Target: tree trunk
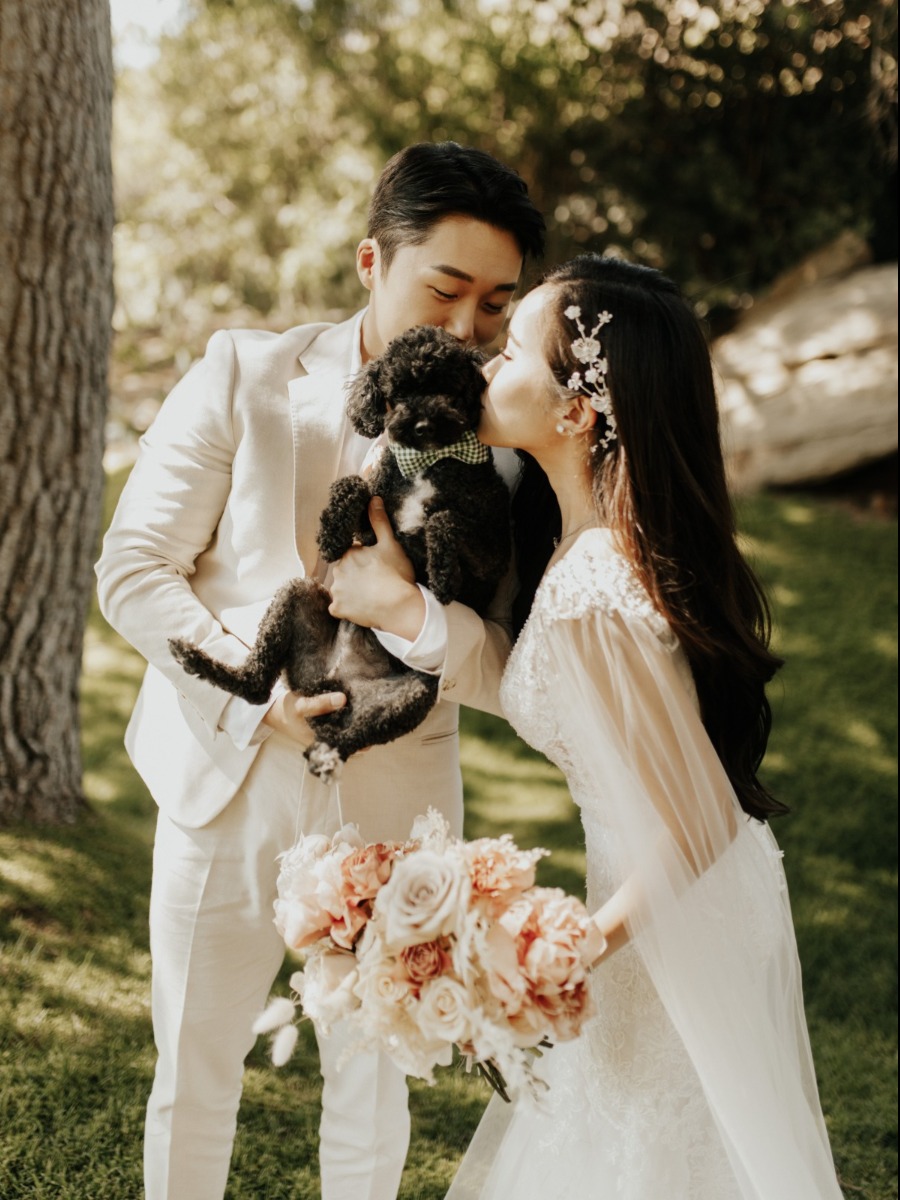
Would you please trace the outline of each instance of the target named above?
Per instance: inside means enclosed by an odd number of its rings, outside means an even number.
[[[109,0],[2,0],[0,7],[0,431],[0,821],[73,822],[83,805],[78,701],[84,626],[90,599],[103,487],[102,456],[112,304],[111,34]]]

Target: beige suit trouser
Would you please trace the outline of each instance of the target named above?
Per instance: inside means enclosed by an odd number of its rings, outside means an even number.
[[[158,1059],[145,1127],[145,1183],[147,1200],[222,1200],[226,1185],[242,1086],[243,1061],[255,1040],[250,1026],[265,1005],[284,956],[284,945],[272,922],[279,854],[293,844],[297,831],[329,831],[336,827],[333,791],[310,779],[303,789],[303,813],[297,818],[305,764],[298,746],[275,734],[262,747],[240,791],[212,822],[200,829],[182,827],[160,812],[154,855],[154,875],[150,907],[153,1020]],[[395,1200],[409,1141],[408,1093],[405,1076],[384,1056],[359,1053],[337,1070],[341,1038],[339,1032],[320,1042],[320,1063],[324,1082],[320,1148],[321,1200]]]

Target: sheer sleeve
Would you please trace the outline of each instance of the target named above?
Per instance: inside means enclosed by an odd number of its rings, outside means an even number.
[[[658,615],[627,605],[602,586],[602,577],[593,594],[554,596],[550,586],[540,615],[546,687],[561,700],[552,715],[567,774],[586,821],[601,825],[613,850],[613,892],[603,900],[622,915],[629,935],[694,1065],[746,1200],[841,1200],[819,1101],[804,1016],[799,964],[780,853],[768,828],[744,815],[701,722],[689,668],[675,637]]]

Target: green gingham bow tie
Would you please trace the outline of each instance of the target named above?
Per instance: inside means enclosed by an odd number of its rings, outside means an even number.
[[[478,440],[474,432],[468,431],[462,438],[448,446],[424,451],[415,450],[392,442],[388,444],[395,458],[399,470],[404,477],[409,478],[421,473],[439,460],[446,457],[454,457],[467,464],[478,464],[490,461],[491,457],[489,448]]]

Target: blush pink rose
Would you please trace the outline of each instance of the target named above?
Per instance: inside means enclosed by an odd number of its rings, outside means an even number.
[[[360,959],[358,980],[355,992],[368,1016],[376,1027],[389,1028],[396,1022],[401,1021],[404,1008],[415,994],[415,987],[402,964],[392,957],[380,957],[375,953]]]
[[[399,845],[392,843],[373,843],[332,853],[331,861],[318,867],[322,879],[318,889],[320,897],[325,887],[330,888],[326,903],[334,912],[334,918],[328,930],[335,945],[345,949],[352,949],[361,931],[371,917],[372,901],[389,877]]]

